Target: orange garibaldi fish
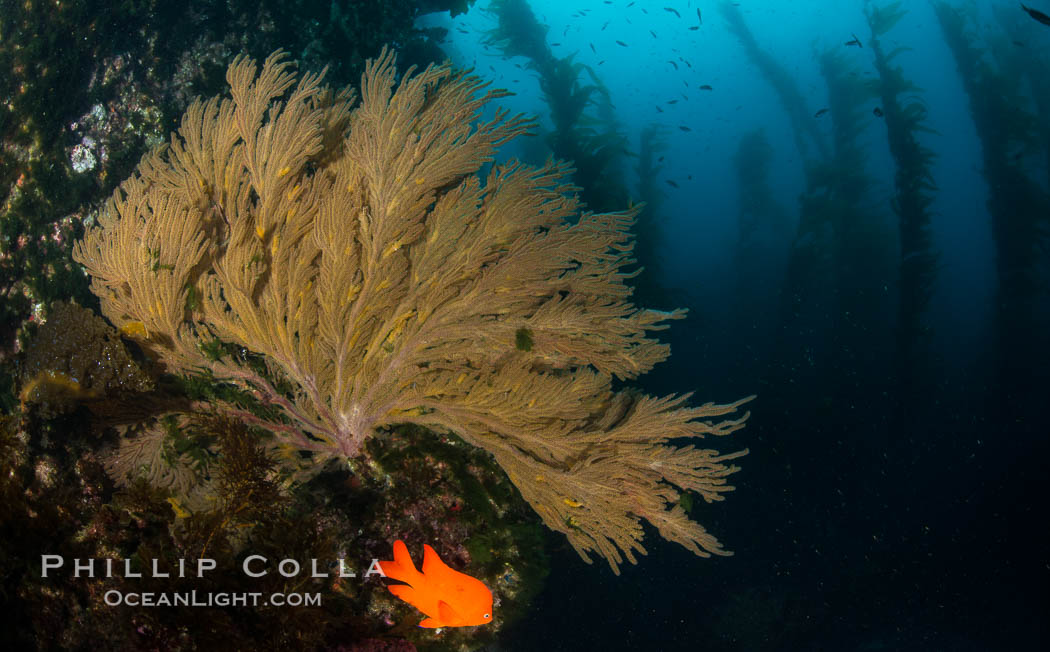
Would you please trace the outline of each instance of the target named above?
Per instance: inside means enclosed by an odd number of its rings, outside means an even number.
[[[417,571],[404,542],[398,539],[393,546],[394,560],[378,562],[386,577],[408,583],[388,586],[392,593],[429,616],[420,622],[419,626],[427,628],[469,626],[489,623],[492,619],[492,594],[481,581],[452,569],[445,564],[431,546],[424,544],[424,554],[422,572]]]

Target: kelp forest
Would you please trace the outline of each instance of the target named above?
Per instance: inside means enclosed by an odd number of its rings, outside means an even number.
[[[903,62],[911,49],[894,31],[913,8],[905,2],[864,2],[867,30],[845,46],[815,46],[812,54],[826,93],[826,105],[815,105],[785,64],[764,48],[739,2],[717,2],[717,11],[749,68],[769,87],[788,123],[803,182],[790,202],[772,189],[780,180],[768,126],[737,124],[741,136],[735,155],[723,163],[736,172],[738,212],[728,276],[692,280],[669,275],[663,254],[685,218],[669,214],[663,157],[673,130],[660,124],[636,125],[641,139],[624,145],[620,126],[606,115],[607,97],[596,69],[553,56],[543,45],[547,27],[538,24],[523,0],[495,2],[501,23],[492,38],[509,54],[524,54],[539,75],[556,131],[547,135],[553,153],[576,161],[584,198],[595,210],[623,199],[596,181],[631,179],[632,199],[645,202],[636,224],[635,256],[644,271],[633,281],[641,304],[690,309],[688,324],[667,334],[673,350],[666,377],[693,378],[722,370],[710,383],[758,393],[756,412],[770,419],[757,427],[748,461],[762,467],[761,486],[744,490],[747,511],[784,513],[792,524],[784,529],[833,547],[851,532],[879,533],[848,546],[867,561],[857,564],[842,558],[814,561],[801,552],[772,564],[793,583],[816,586],[823,579],[806,579],[808,564],[827,564],[840,577],[827,592],[861,609],[847,587],[866,582],[903,548],[930,546],[922,528],[951,530],[961,549],[925,563],[914,562],[883,581],[899,587],[947,576],[952,565],[966,563],[974,570],[947,580],[950,592],[983,579],[968,547],[986,536],[975,524],[1004,505],[1024,501],[1037,470],[1014,467],[1016,456],[1045,456],[1048,423],[1043,404],[1050,381],[1050,66],[1047,28],[1009,5],[992,9],[993,22],[979,22],[975,4],[933,1],[929,39],[941,39],[953,61],[982,158],[975,166],[987,188],[987,202],[974,210],[989,234],[994,261],[993,297],[989,303],[942,300],[935,312],[936,297],[957,282],[942,261],[950,242],[934,238],[934,220],[962,230],[942,207],[958,181],[936,175],[945,145],[970,136],[935,128],[926,95]],[[952,347],[956,321],[979,322],[979,333],[963,351]],[[768,536],[757,522],[728,525],[746,541]],[[696,170],[724,164],[695,155]],[[776,598],[751,595],[765,609]],[[703,205],[696,208],[697,230],[703,230]],[[830,487],[840,500],[824,501]],[[694,286],[718,287],[701,295]]]
[[[0,591],[11,623],[0,638],[9,648],[401,650],[704,649],[1020,649],[1047,626],[1022,587],[1045,579],[1045,497],[1050,342],[1050,16],[1033,8],[979,0],[855,1],[852,34],[771,33],[770,16],[812,20],[806,9],[728,1],[572,3],[569,21],[539,0],[204,1],[185,11],[172,3],[0,2]],[[180,559],[208,557],[235,569],[252,550],[270,559],[387,560],[397,539],[419,560],[423,544],[494,596],[496,618],[483,626],[420,627],[417,608],[379,581],[264,576],[258,586],[274,592],[313,587],[325,600],[317,610],[109,610],[103,592],[135,588],[128,577],[43,577],[33,565],[43,549],[71,558],[121,558],[173,570]],[[669,86],[621,85],[644,47],[656,52]],[[538,116],[515,114],[496,65],[534,92]],[[747,98],[724,99],[720,67],[747,86]],[[203,588],[234,593],[242,577],[216,573]],[[160,575],[159,592],[200,588],[188,578]],[[935,74],[923,68],[930,51],[945,57]],[[605,642],[587,624],[615,621]]]

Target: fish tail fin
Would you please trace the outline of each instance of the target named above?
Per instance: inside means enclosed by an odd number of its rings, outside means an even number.
[[[400,540],[396,540],[393,546],[394,561],[382,561],[378,563],[385,576],[395,580],[407,582],[411,584],[416,583],[420,575],[415,567],[410,555],[404,542]]]
[[[414,605],[418,602],[416,592],[411,586],[403,584],[399,585],[391,585],[387,587],[391,593],[406,602]]]
[[[407,569],[416,570],[406,545],[402,540],[396,540],[393,547],[394,560],[398,565]]]

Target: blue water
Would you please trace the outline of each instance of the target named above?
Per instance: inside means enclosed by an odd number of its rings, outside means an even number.
[[[660,124],[668,142],[661,180],[660,285],[673,289],[692,317],[671,329],[672,358],[642,383],[650,391],[697,391],[700,400],[727,400],[756,391],[759,395],[748,429],[733,438],[751,450],[726,502],[700,508],[698,519],[737,553],[732,558],[699,559],[649,533],[649,556],[616,578],[600,563],[588,567],[552,535],[555,568],[529,620],[506,633],[504,649],[927,650],[1036,649],[1048,643],[1043,604],[1048,585],[1045,458],[1050,421],[1037,405],[1046,394],[1047,258],[1043,249],[1030,357],[1022,363],[1023,387],[1006,390],[999,378],[1013,378],[996,339],[997,251],[982,149],[968,95],[930,3],[905,1],[906,16],[882,40],[883,48],[910,47],[897,60],[928,112],[920,143],[935,153],[930,228],[938,262],[925,320],[931,331],[922,381],[911,394],[921,409],[894,414],[894,378],[876,353],[839,350],[820,332],[782,334],[779,346],[769,346],[780,305],[760,305],[735,293],[739,178],[732,162],[742,136],[761,126],[772,149],[770,184],[773,198],[788,217],[779,240],[768,244],[760,276],[773,288],[782,285],[807,181],[791,123],[769,81],[748,57],[712,1],[567,2],[531,1],[553,53],[590,66],[608,88],[620,129],[635,153],[644,127]],[[860,79],[876,80],[863,1],[857,0],[740,0],[738,9],[759,43],[789,74],[811,116],[830,102],[818,55],[837,50]],[[537,79],[520,56],[508,58],[478,36],[496,25],[482,3],[456,20],[434,15],[423,22],[450,28],[446,49],[455,61],[517,94],[501,104],[543,117],[548,112]],[[954,3],[960,11],[972,11],[973,44],[1046,64],[1050,61],[1050,28],[1033,20],[1014,2]],[[889,208],[896,172],[877,98],[871,97],[858,138],[870,184],[865,205],[896,245],[897,218]],[[1023,83],[1028,112],[1040,126],[1023,167],[1047,192],[1047,118]],[[874,341],[893,339],[892,311],[886,319],[858,325]],[[735,328],[731,309],[743,298],[751,330]],[[894,308],[896,273],[877,280]],[[832,136],[832,115],[812,118],[826,139]],[[1050,3],[1033,2],[1032,7],[1050,13]],[[846,45],[855,35],[865,47]],[[831,306],[820,315],[833,322]]]
[[[680,186],[667,189],[668,238],[664,241],[671,279],[717,279],[729,273],[736,214],[736,182],[730,162],[742,133],[763,126],[774,150],[774,194],[781,203],[792,207],[803,184],[802,169],[788,121],[772,88],[752,65],[716,9],[717,2],[638,2],[626,9],[627,2],[549,2],[538,0],[530,3],[539,21],[550,26],[548,41],[555,56],[575,55],[575,60],[595,69],[612,94],[617,116],[629,142],[636,145],[641,130],[652,123],[666,127],[674,144],[666,153],[667,176]],[[937,194],[934,215],[935,248],[942,252],[941,280],[932,310],[953,329],[950,351],[971,344],[988,317],[993,289],[993,253],[987,215],[982,210],[988,192],[980,172],[980,151],[956,69],[928,2],[904,3],[909,14],[888,34],[887,49],[903,44],[912,49],[898,59],[908,78],[920,87],[934,133],[923,140],[939,154],[934,175],[950,191]],[[815,52],[839,47],[855,33],[864,40],[869,34],[861,1],[812,0],[791,2],[752,0],[739,7],[762,46],[790,72],[813,112],[826,106],[826,87],[821,78]],[[430,14],[420,24],[449,27],[447,51],[458,65],[474,67],[478,74],[517,94],[501,104],[542,118],[547,112],[536,76],[523,69],[525,58],[504,58],[496,48],[478,43],[478,35],[495,27],[495,19],[479,6],[454,20],[443,14]],[[887,195],[894,176],[882,123],[873,117],[865,136],[870,142],[869,172]],[[846,49],[861,75],[874,78],[869,49]],[[723,299],[709,282],[696,289],[715,301]],[[977,5],[982,21],[993,21],[990,2]],[[687,30],[697,23],[696,8],[706,20],[698,31]],[[994,5],[1016,9],[1016,2],[1000,2]],[[702,83],[713,86],[711,93],[697,90]],[[1046,57],[1047,37],[1042,34],[1042,54]],[[691,133],[679,132],[678,125],[689,125]],[[676,7],[681,19],[663,9]],[[1038,50],[1039,38],[1030,45]]]

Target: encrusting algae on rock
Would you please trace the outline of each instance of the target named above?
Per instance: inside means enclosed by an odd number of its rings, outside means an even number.
[[[75,304],[59,302],[53,305],[47,320],[28,344],[21,372],[21,387],[19,398],[22,405],[35,404],[49,414],[64,412],[80,401],[93,401],[149,392],[154,388],[154,383],[132,358],[113,329],[94,313]]]

